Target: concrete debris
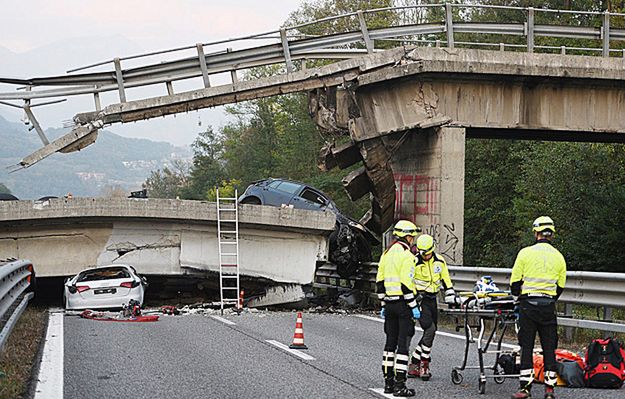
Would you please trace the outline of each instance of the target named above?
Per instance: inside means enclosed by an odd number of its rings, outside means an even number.
[[[288,304],[293,305],[294,303],[305,302],[305,294],[301,285],[293,284],[289,284],[285,285],[280,285],[267,288],[265,294],[254,297],[248,300],[245,305],[249,308],[270,306]]]

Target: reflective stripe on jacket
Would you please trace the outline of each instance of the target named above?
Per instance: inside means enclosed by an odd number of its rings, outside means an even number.
[[[415,290],[413,277],[414,275],[415,259],[407,244],[398,241],[391,246],[380,258],[376,279],[376,282],[383,282],[386,296],[391,296],[404,295],[402,288],[403,284],[413,295]]]
[[[566,280],[566,263],[564,258],[561,253],[548,242],[541,241],[520,250],[513,267],[510,282],[511,284],[522,280],[521,295],[536,294],[545,294],[556,297],[557,293],[557,286],[564,288]]]
[[[453,288],[453,286],[446,263],[442,256],[441,256],[433,252],[433,256],[427,261],[422,258],[422,256],[418,254],[416,257],[415,278],[415,287],[418,292],[426,292],[435,294],[440,290],[442,285],[446,289]]]

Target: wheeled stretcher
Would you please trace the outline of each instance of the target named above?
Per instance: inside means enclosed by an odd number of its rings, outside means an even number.
[[[461,304],[447,309],[441,309],[441,313],[455,317],[456,330],[465,329],[465,341],[464,358],[461,366],[453,367],[451,373],[451,381],[457,385],[463,382],[463,371],[469,369],[479,370],[479,378],[478,389],[480,394],[485,394],[486,378],[493,378],[497,384],[502,384],[506,378],[518,378],[520,374],[505,374],[503,369],[499,364],[499,357],[504,354],[510,354],[516,362],[517,351],[502,350],[502,343],[505,333],[511,329],[518,333],[517,318],[514,308],[515,304],[513,299],[508,292],[500,291],[496,292],[460,292]],[[478,365],[467,365],[470,345],[475,343],[477,347]],[[494,365],[485,365],[485,354],[495,354]],[[486,320],[492,321],[489,332],[487,332]],[[489,349],[494,342],[495,349]],[[474,330],[477,334],[477,342],[474,334]]]

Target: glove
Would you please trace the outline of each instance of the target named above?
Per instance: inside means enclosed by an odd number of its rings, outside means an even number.
[[[421,315],[421,313],[418,307],[414,307],[416,308],[412,308],[412,314],[414,319],[419,319]]]
[[[385,308],[383,307],[380,312],[380,317],[383,319],[385,319]]]
[[[456,304],[459,302],[456,300],[457,296],[454,289],[452,288],[450,288],[445,291],[445,295],[444,300],[446,304]]]

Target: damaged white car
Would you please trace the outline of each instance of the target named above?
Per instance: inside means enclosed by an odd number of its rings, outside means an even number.
[[[127,265],[117,264],[115,265],[101,266],[84,270],[66,281],[64,285],[64,308],[69,310],[86,309],[102,309],[123,308],[130,300],[134,300],[143,305],[145,288],[147,284],[146,278],[138,274],[134,267]]]

